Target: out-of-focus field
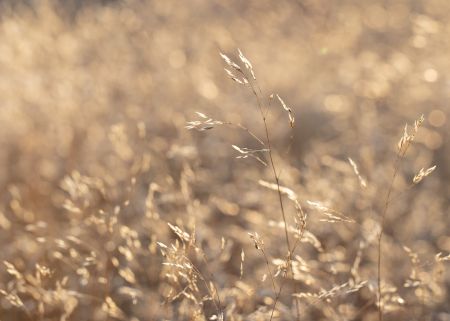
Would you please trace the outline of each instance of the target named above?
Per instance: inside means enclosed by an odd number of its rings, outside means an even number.
[[[412,124],[423,113],[424,121],[405,157],[400,161],[387,210],[382,247],[382,309],[385,320],[450,321],[450,217],[450,129],[450,2],[445,0],[387,1],[342,0],[168,1],[64,2],[0,2],[0,320],[219,320],[253,320],[279,320],[378,320],[378,235],[389,187],[393,179],[397,148],[405,123]],[[187,121],[203,120],[197,111],[215,119],[245,126],[257,136],[265,139],[264,126],[252,91],[228,78],[219,51],[238,62],[238,47],[251,62],[264,99],[274,92],[295,112],[295,127],[291,130],[285,110],[274,100],[267,119],[280,184],[293,191],[308,218],[301,234],[294,203],[283,195],[290,241],[297,245],[286,277],[283,270],[287,253],[285,233],[277,191],[266,187],[275,181],[271,167],[263,164],[231,147],[261,148],[251,135],[234,125],[219,125],[205,131],[187,130]],[[436,164],[436,170],[418,184],[412,185],[414,175]],[[265,244],[257,249],[249,234],[257,232]],[[360,176],[356,175],[348,157],[356,163]],[[269,163],[267,152],[257,155]]]

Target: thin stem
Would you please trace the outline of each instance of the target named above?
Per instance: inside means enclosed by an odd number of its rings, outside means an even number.
[[[267,120],[267,114],[269,113],[270,99],[265,112],[264,109],[264,105],[261,101],[260,95],[263,96],[261,89],[256,81],[249,80],[248,82],[249,86],[253,93],[256,99],[258,108],[263,122],[268,152],[269,156],[270,166],[272,170],[276,183],[277,187],[278,197],[280,208],[284,225],[285,237],[287,249],[287,263],[288,270],[287,272],[291,271],[292,277],[293,275],[292,254],[290,242],[289,238],[288,227],[282,196],[280,185],[279,175],[278,175],[274,160],[272,147]],[[283,287],[288,276],[288,272],[284,276],[284,280],[280,288],[275,300],[270,320],[272,320],[273,315],[276,308],[277,303],[281,294]],[[295,301],[297,313],[297,319],[300,320],[300,312],[298,302],[296,299]],[[243,72],[242,70],[238,71],[245,77],[243,78],[249,79]]]
[[[391,202],[391,197],[395,180],[398,174],[402,158],[403,158],[410,144],[404,146],[403,150],[400,150],[397,154],[394,166],[394,171],[388,190],[385,200],[383,211],[381,216],[380,229],[378,240],[378,249],[377,272],[378,298],[378,311],[379,321],[383,321],[382,295],[381,285],[382,281],[382,240],[384,233],[384,227],[388,209]]]
[[[225,122],[223,122],[224,125],[235,126],[245,131],[256,140],[263,146],[265,147],[265,143],[255,134],[246,127],[239,123]]]
[[[258,107],[263,121],[267,146],[271,168],[276,182],[279,201],[282,216],[284,224],[285,232],[286,243],[288,251],[288,256],[290,262],[291,259],[291,248],[288,233],[288,229],[286,217],[282,198],[282,194],[280,188],[279,179],[273,157],[273,154],[270,137],[267,121],[266,115],[263,110],[263,105],[253,83],[249,82],[250,87],[253,93],[256,98]],[[259,89],[260,93],[262,91]]]
[[[214,305],[215,305],[219,315],[219,312],[221,315],[222,311],[222,305],[220,297],[220,292],[219,294],[218,288],[214,280],[215,279],[213,274],[211,271],[209,263],[207,260],[206,256],[202,249],[198,247],[194,244],[194,248],[198,250],[201,254],[201,257],[206,268],[206,270],[209,275],[210,280],[217,298],[217,305],[213,299]],[[201,278],[205,281],[206,285],[206,281],[199,271],[192,262],[191,263],[195,270],[199,273]],[[212,298],[214,297],[213,295]]]
[[[275,280],[272,271],[271,272],[269,261],[266,253],[264,249],[265,248],[261,248],[261,252],[262,252],[266,262],[267,269],[271,279],[272,285],[274,292],[275,293],[276,293],[276,289]]]
[[[284,227],[286,244],[287,248],[288,264],[292,272],[292,262],[291,249],[288,232],[288,227],[280,187],[279,179],[273,157],[272,148],[269,131],[267,123],[266,113],[264,113],[262,104],[258,94],[252,82],[249,82],[251,90],[256,98],[258,107],[263,121],[267,146],[269,157],[270,165],[276,182],[279,202],[283,221],[284,223]],[[270,320],[272,320],[275,309],[285,282],[284,280],[275,299],[275,300],[271,315]],[[298,312],[298,303],[296,299],[296,306]],[[285,276],[285,280],[287,277],[287,272]],[[260,93],[262,91],[259,89]]]
[[[273,319],[274,312],[275,312],[276,305],[279,300],[282,291],[287,279],[287,275],[284,275],[283,282],[282,282],[275,298],[274,305],[271,312],[270,321]]]

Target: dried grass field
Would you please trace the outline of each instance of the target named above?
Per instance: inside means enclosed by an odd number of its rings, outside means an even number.
[[[289,320],[450,321],[450,2],[446,0],[343,0],[339,1],[309,0],[76,1],[0,1],[0,321],[104,321],[223,320],[230,321]]]

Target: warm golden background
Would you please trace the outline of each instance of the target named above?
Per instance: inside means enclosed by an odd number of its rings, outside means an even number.
[[[186,130],[186,122],[198,119],[197,111],[219,120],[243,124],[263,138],[263,126],[251,91],[227,78],[219,51],[237,60],[237,47],[251,60],[264,96],[277,92],[296,113],[296,127],[290,131],[287,116],[279,105],[272,105],[268,120],[282,185],[293,189],[308,216],[304,241],[296,250],[295,280],[284,287],[273,320],[294,320],[296,316],[292,293],[308,293],[299,300],[301,320],[377,320],[377,258],[376,235],[394,165],[396,147],[406,122],[410,124],[423,113],[426,119],[404,160],[394,186],[395,201],[389,205],[383,247],[385,320],[450,320],[450,283],[449,262],[434,259],[440,251],[444,257],[450,252],[450,147],[449,143],[450,89],[450,2],[446,0],[388,1],[328,0],[182,1],[0,1],[0,262],[0,320],[213,320],[217,310],[211,300],[201,301],[209,294],[203,278],[217,287],[226,320],[269,320],[275,295],[264,257],[247,234],[256,232],[262,237],[272,272],[287,253],[276,192],[258,185],[258,179],[275,182],[270,170],[253,159],[235,159],[239,154],[231,145],[258,149],[257,143],[243,130],[223,125],[207,131]],[[352,218],[355,223],[321,221],[326,217],[306,201],[318,201]],[[437,165],[437,169],[414,188],[408,187],[418,170]],[[186,249],[167,222],[197,236],[194,244],[185,240]],[[362,187],[347,158],[353,158],[368,186]],[[286,198],[288,221],[292,225],[295,212]],[[282,275],[275,277],[276,287],[283,283]],[[350,292],[353,284],[361,287]]]

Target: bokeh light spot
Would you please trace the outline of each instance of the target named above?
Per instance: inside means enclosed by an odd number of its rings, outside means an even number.
[[[425,81],[430,82],[436,82],[439,76],[437,71],[436,70],[432,68],[427,68],[429,69],[426,69],[423,75],[425,80]]]
[[[435,127],[439,127],[443,126],[446,122],[446,116],[444,112],[442,110],[438,109],[435,109],[429,114],[428,119],[429,123],[433,126]]]

